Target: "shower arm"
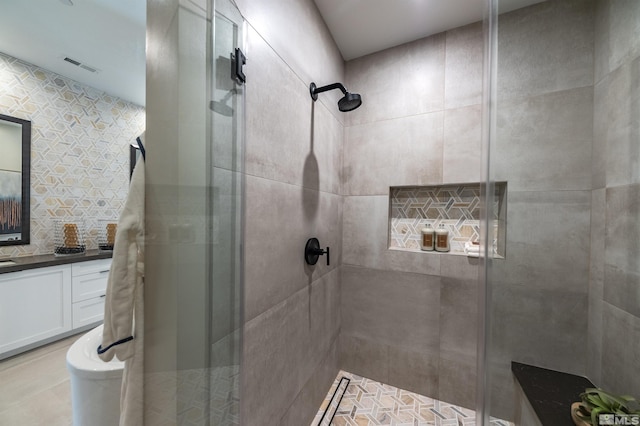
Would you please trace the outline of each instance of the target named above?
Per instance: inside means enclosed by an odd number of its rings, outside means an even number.
[[[317,88],[315,85],[315,83],[311,83],[310,92],[311,92],[311,96],[315,102],[316,99],[317,101],[317,95],[320,93],[336,89],[340,89],[345,96],[348,93],[346,89],[342,84],[338,82],[339,83],[335,83]]]

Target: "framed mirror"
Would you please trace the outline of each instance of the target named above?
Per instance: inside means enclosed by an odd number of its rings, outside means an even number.
[[[29,244],[30,240],[30,161],[31,125],[30,121],[0,114],[0,175],[0,246]]]

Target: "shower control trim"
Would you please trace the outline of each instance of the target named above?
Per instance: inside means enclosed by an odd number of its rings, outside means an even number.
[[[246,76],[243,71],[243,67],[246,63],[246,57],[243,53],[240,48],[235,48],[235,54],[232,54],[232,77],[240,86],[246,82]]]
[[[324,251],[320,246],[319,240],[316,238],[310,238],[307,242],[305,246],[305,250],[304,255],[306,263],[310,265],[314,265],[317,263],[319,256],[326,254],[327,256],[327,266],[331,265],[330,264],[330,248],[328,247]]]

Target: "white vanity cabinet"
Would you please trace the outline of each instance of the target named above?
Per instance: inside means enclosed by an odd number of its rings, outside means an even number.
[[[55,336],[72,330],[71,293],[71,265],[60,265],[4,274],[0,274],[0,354],[14,350]]]
[[[35,347],[81,331],[99,323],[103,320],[106,286],[112,259],[98,259],[54,266],[50,266],[0,274],[0,360]]]
[[[103,320],[107,281],[111,264],[111,258],[72,264],[72,308],[73,328],[77,329]]]

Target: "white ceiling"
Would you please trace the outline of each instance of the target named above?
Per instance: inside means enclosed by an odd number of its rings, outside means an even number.
[[[388,48],[402,44],[450,29],[458,27],[482,20],[486,0],[314,0],[345,60],[349,60]],[[544,0],[499,0],[500,14],[540,2]]]
[[[0,0],[0,52],[4,53],[86,84],[140,105],[145,104],[145,46],[146,0],[72,0],[73,6],[65,5],[62,0]],[[65,55],[100,71],[93,73],[64,61]]]
[[[7,54],[138,104],[145,105],[145,44],[146,0],[71,0],[73,6],[65,5],[69,0],[0,0],[0,52]],[[318,7],[344,58],[348,60],[483,19],[483,0],[314,0]],[[510,11],[543,0],[500,0],[500,13]],[[69,57],[100,71],[93,73],[64,61],[63,57]]]

